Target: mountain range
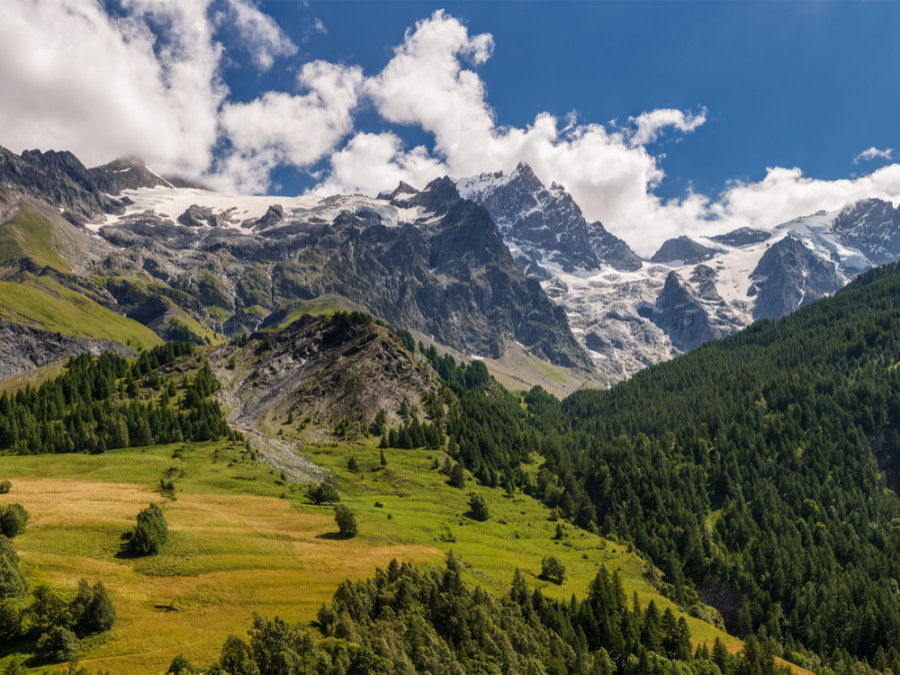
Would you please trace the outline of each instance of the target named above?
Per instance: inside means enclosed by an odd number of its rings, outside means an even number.
[[[141,324],[163,339],[187,339],[202,343],[287,324],[312,308],[362,309],[464,358],[501,359],[510,349],[524,351],[549,364],[582,372],[581,382],[593,371],[608,383],[732,333],[759,319],[777,319],[840,288],[861,271],[900,258],[900,219],[893,205],[873,198],[764,229],[744,228],[716,236],[668,239],[650,259],[643,259],[599,222],[588,222],[572,196],[559,184],[544,185],[529,166],[453,180],[445,176],[419,190],[406,184],[376,196],[241,197],[217,193],[185,181],[157,175],[133,157],[88,169],[70,152],[0,151],[1,278],[58,300],[68,290],[104,309]],[[0,307],[2,319],[58,333],[56,344],[74,338],[117,338],[98,330],[96,335],[66,329],[4,303]],[[32,344],[28,363],[42,364],[40,349]]]

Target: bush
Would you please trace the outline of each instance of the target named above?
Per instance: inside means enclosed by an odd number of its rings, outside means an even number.
[[[565,567],[555,556],[546,556],[542,561],[541,578],[560,584],[565,580]]]
[[[29,516],[26,510],[19,504],[11,504],[0,511],[0,533],[9,538],[13,538],[25,531],[27,521]]]
[[[79,583],[78,591],[69,608],[75,633],[80,637],[109,630],[116,620],[116,611],[104,585],[98,581],[92,588],[87,581],[82,578]]]
[[[174,658],[166,672],[167,675],[195,675],[196,672],[189,660],[180,654]]]
[[[14,640],[20,636],[22,632],[23,622],[23,606],[21,600],[11,598],[0,600],[0,642]]]
[[[470,514],[473,519],[484,522],[489,519],[489,511],[483,496],[473,492],[469,494],[469,499],[468,503],[470,508]]]
[[[5,478],[4,480],[0,481],[0,494],[5,494],[10,492],[11,488],[11,482]]]
[[[55,626],[46,633],[42,634],[36,645],[37,652],[43,659],[55,662],[76,661],[80,655],[80,644],[76,635],[70,630],[61,626]]]
[[[351,538],[357,535],[358,529],[357,523],[355,517],[351,511],[344,505],[339,504],[334,507],[335,513],[335,520],[338,526],[341,536],[345,538]]]
[[[19,568],[19,558],[7,536],[0,535],[0,601],[7,599],[23,598],[27,591],[27,584]]]
[[[463,488],[465,485],[466,479],[464,469],[462,463],[455,463],[451,469],[448,482],[452,487]]]
[[[156,504],[151,504],[148,508],[141,511],[137,516],[137,525],[130,535],[128,549],[131,554],[138,556],[154,555],[158,553],[167,540],[168,530],[166,519],[161,509]]]
[[[307,490],[306,495],[314,504],[332,503],[340,501],[340,496],[335,486],[327,482],[323,482],[316,485],[312,485]]]

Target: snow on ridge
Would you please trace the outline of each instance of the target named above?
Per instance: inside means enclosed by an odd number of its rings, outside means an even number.
[[[285,211],[285,223],[313,217],[332,222],[341,213],[347,211],[354,214],[369,212],[376,214],[384,226],[393,227],[403,222],[413,223],[435,217],[422,206],[404,208],[396,207],[385,201],[359,194],[324,196],[297,196],[293,197],[232,195],[196,188],[178,188],[158,186],[123,190],[118,197],[128,197],[132,202],[121,215],[107,214],[104,220],[97,223],[88,224],[89,229],[97,233],[101,227],[111,225],[143,213],[151,213],[174,222],[193,205],[210,209],[214,214],[223,216],[223,227],[244,233],[248,231],[240,226],[245,220],[261,218],[273,205],[280,205]]]
[[[482,173],[476,176],[453,179],[456,185],[460,196],[466,199],[478,201],[478,197],[486,192],[509,184],[513,177],[512,173],[508,175],[501,171]]]

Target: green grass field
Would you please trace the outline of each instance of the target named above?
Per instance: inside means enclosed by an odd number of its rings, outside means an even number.
[[[50,267],[63,272],[68,271],[70,265],[61,257],[62,247],[55,234],[53,224],[43,216],[30,208],[23,206],[13,219],[6,223],[0,232],[0,263],[26,257],[30,258],[37,266]]]
[[[127,344],[136,350],[152,347],[162,343],[161,339],[150,329],[133,320],[129,319],[103,307],[83,295],[68,289],[45,276],[21,283],[0,282],[0,318],[37,327],[72,337],[109,338],[122,344]]]
[[[508,590],[515,567],[522,569],[530,585],[557,599],[584,594],[600,563],[620,572],[627,593],[637,592],[643,603],[653,599],[663,608],[672,604],[655,593],[642,574],[646,563],[619,545],[565,524],[566,539],[554,541],[555,523],[549,510],[525,495],[506,496],[501,490],[482,488],[470,480],[465,490],[449,487],[444,476],[431,468],[434,454],[423,450],[386,450],[388,465],[382,469],[375,446],[306,446],[309,458],[333,470],[344,502],[356,514],[361,532],[354,540],[337,540],[331,505],[314,506],[305,499],[302,486],[285,486],[268,468],[241,458],[240,447],[225,442],[115,451],[100,455],[0,457],[0,476],[12,479],[13,491],[0,497],[0,503],[21,502],[31,514],[28,531],[13,541],[31,582],[72,590],[80,577],[104,581],[117,607],[120,619],[109,634],[88,644],[82,664],[122,674],[163,672],[173,656],[181,652],[199,666],[213,661],[227,634],[245,634],[254,611],[292,621],[309,621],[344,578],[363,579],[395,558],[416,563],[439,562],[451,548],[464,564],[466,580],[500,594]],[[171,529],[171,540],[159,556],[141,559],[117,558],[122,533],[133,525],[135,514],[150,502],[162,504]],[[537,578],[543,556],[554,555],[566,566],[566,581],[560,586]],[[467,517],[466,491],[476,490],[487,499],[492,518],[483,524]],[[688,619],[694,637],[709,642],[719,635],[736,651],[740,643],[701,621]],[[175,500],[166,499],[153,488],[169,469],[176,477]],[[351,454],[362,468],[358,475],[345,469]],[[181,611],[165,611],[172,604]]]

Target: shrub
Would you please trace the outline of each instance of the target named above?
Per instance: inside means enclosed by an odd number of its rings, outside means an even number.
[[[55,662],[76,661],[80,654],[80,644],[76,635],[70,630],[61,626],[55,626],[46,633],[42,634],[36,645],[37,652],[44,659]]]
[[[4,480],[0,481],[0,494],[5,494],[10,492],[11,488],[11,482],[5,478]]]
[[[547,580],[560,584],[565,580],[565,567],[555,556],[548,556],[542,559],[541,577]]]
[[[323,482],[315,485],[311,485],[307,490],[306,495],[314,504],[332,503],[340,501],[340,497],[336,487],[332,484],[327,482]]]
[[[196,672],[189,660],[184,657],[183,655],[179,654],[172,661],[166,673],[168,675],[194,675]]]
[[[461,488],[465,486],[466,479],[463,465],[460,463],[455,463],[450,470],[448,484],[454,487]]]
[[[19,504],[11,504],[0,511],[0,533],[9,538],[13,538],[25,531],[28,515],[27,511]]]
[[[130,535],[128,549],[131,554],[139,556],[154,555],[158,553],[167,540],[168,534],[167,522],[161,509],[156,504],[152,504],[147,508],[138,513],[136,526]]]
[[[7,537],[0,535],[0,600],[12,598],[21,598],[25,596],[27,589],[27,585],[19,567],[19,559],[10,541]]]
[[[345,538],[351,538],[357,535],[358,529],[357,523],[354,515],[345,505],[339,504],[334,507],[335,513],[335,520],[339,529],[340,535]]]
[[[473,492],[469,494],[469,499],[468,503],[470,508],[470,514],[473,519],[484,522],[489,519],[489,511],[483,496]]]
[[[98,581],[92,588],[83,577],[79,582],[79,586],[76,596],[70,604],[69,609],[74,630],[80,638],[90,634],[103,632],[110,629],[116,620],[116,611],[104,585]]]
[[[0,599],[0,637],[1,641],[10,641],[14,640],[21,635],[23,624],[23,603],[19,600],[14,598]]]

